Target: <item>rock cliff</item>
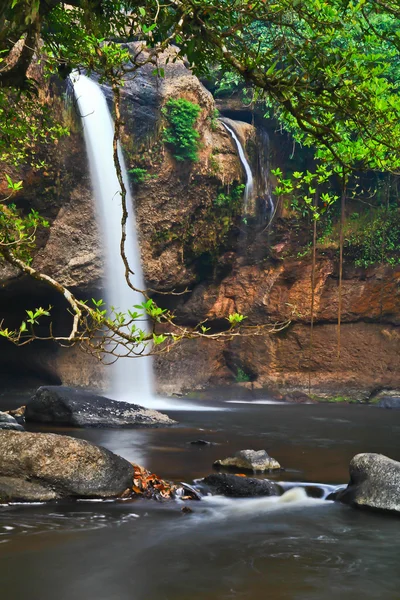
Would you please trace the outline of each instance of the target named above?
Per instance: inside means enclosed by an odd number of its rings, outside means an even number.
[[[181,61],[173,62],[173,47],[162,56],[159,65],[166,71],[163,78],[152,75],[153,65],[145,65],[122,89],[122,108],[124,127],[122,140],[134,194],[146,280],[160,303],[174,309],[180,322],[191,325],[205,318],[218,331],[228,314],[236,311],[246,314],[249,325],[272,324],[290,320],[290,326],[272,335],[265,330],[256,335],[221,344],[204,341],[187,341],[167,356],[161,356],[155,361],[159,390],[165,393],[183,392],[212,386],[231,385],[286,390],[311,388],[315,393],[368,398],[375,390],[400,388],[400,270],[381,266],[364,270],[345,265],[340,357],[337,350],[338,262],[324,253],[317,257],[313,339],[310,347],[311,265],[309,258],[295,259],[295,251],[281,259],[280,248],[287,244],[284,218],[274,232],[265,227],[243,228],[240,204],[233,193],[245,180],[234,142],[216,117],[213,97]],[[39,238],[33,264],[85,297],[102,296],[103,259],[79,121],[70,115],[72,134],[54,150],[46,173],[24,172],[25,188],[16,201],[22,207],[33,206],[49,218],[52,227]],[[67,349],[44,344],[18,349],[0,343],[0,357],[3,371],[38,375],[44,382],[103,386],[107,370],[90,357],[82,355],[77,348]],[[197,127],[201,136],[198,162],[178,163],[162,140],[165,121],[162,110],[169,98],[184,98],[201,106]],[[10,325],[17,322],[25,308],[53,303],[55,327],[61,330],[68,325],[64,304],[24,277],[1,265],[0,310]],[[254,174],[258,171],[257,130],[249,123],[236,123],[236,133],[246,147]],[[190,289],[184,296],[156,295],[160,292],[180,291]],[[280,141],[271,135],[270,145],[279,149]],[[135,168],[141,170],[142,180],[134,179]]]

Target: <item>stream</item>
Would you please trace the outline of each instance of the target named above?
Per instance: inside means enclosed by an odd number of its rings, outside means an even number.
[[[0,579],[3,599],[11,600],[189,600],[259,599],[287,600],[363,599],[398,600],[400,577],[398,566],[400,522],[398,518],[354,509],[291,490],[284,501],[274,498],[236,499],[212,497],[186,503],[194,512],[184,515],[180,501],[161,503],[143,500],[14,505],[0,507]],[[214,411],[168,411],[181,425],[169,429],[107,430],[28,427],[33,431],[55,431],[96,442],[170,480],[190,482],[211,473],[213,461],[245,448],[266,449],[286,470],[267,477],[285,483],[286,489],[306,484],[323,484],[326,490],[347,482],[349,461],[358,452],[379,452],[399,461],[400,411],[390,411],[368,406],[253,404],[212,403]],[[210,441],[213,445],[199,446],[189,443],[199,439]],[[8,408],[2,399],[0,408]]]

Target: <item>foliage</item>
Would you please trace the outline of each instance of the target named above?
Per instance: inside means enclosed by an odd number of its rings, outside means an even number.
[[[147,169],[138,167],[134,167],[136,168],[133,168],[128,171],[132,178],[133,182],[137,184],[145,182],[155,177],[148,173]]]
[[[42,62],[45,76],[79,67],[95,73],[112,86],[115,102],[115,145],[119,135],[119,90],[126,75],[134,72],[144,64],[153,64],[155,77],[164,75],[158,64],[158,56],[172,41],[177,47],[177,57],[187,58],[195,73],[208,75],[211,64],[238,77],[253,93],[253,101],[263,97],[267,107],[285,126],[300,144],[315,147],[316,166],[290,182],[281,176],[280,195],[296,193],[304,202],[316,228],[324,207],[315,200],[324,193],[327,206],[334,202],[329,182],[339,175],[344,188],[348,185],[354,170],[396,171],[400,166],[399,25],[400,13],[398,1],[349,0],[280,0],[270,3],[260,0],[170,0],[162,4],[157,0],[149,0],[139,3],[134,0],[69,0],[68,4],[59,0],[7,0],[0,5],[0,109],[6,135],[0,141],[0,152],[4,160],[43,166],[32,153],[35,145],[47,131],[56,138],[60,132],[51,132],[45,118],[45,102],[38,95],[39,81],[30,76],[29,70],[35,51]],[[122,340],[128,353],[145,338],[151,340],[156,331],[125,336],[122,324],[132,320],[130,315],[104,315],[101,307],[88,307],[57,282],[33,269],[21,258],[22,246],[27,252],[34,243],[35,219],[26,227],[16,209],[2,207],[4,233],[0,251],[6,260],[26,273],[49,284],[66,298],[74,315],[74,325],[65,343],[90,341],[95,332],[108,327],[112,340]],[[164,108],[169,125],[165,133],[165,142],[171,145],[178,160],[197,160],[200,137],[194,126],[200,109],[186,104],[183,108],[176,105]],[[228,226],[232,219],[231,209],[223,200],[220,209]],[[140,39],[146,44],[133,50],[122,42]],[[171,318],[166,313],[158,316],[170,324]],[[21,341],[21,332],[15,332],[13,341]],[[99,353],[104,346],[104,335],[99,342]],[[19,114],[13,117],[13,102]]]
[[[49,106],[38,104],[37,99],[33,99],[25,93],[21,93],[14,89],[2,90],[0,87],[0,119],[1,125],[0,148],[0,162],[14,167],[24,163],[37,170],[46,167],[46,161],[39,154],[39,149],[44,150],[69,133],[67,128],[55,122]]]
[[[346,396],[322,397],[311,394],[310,396],[312,399],[322,403],[339,403],[337,404],[344,403],[349,404],[358,403],[358,402],[350,397]]]
[[[179,239],[183,244],[184,251],[183,258],[190,263],[194,260],[206,258],[210,265],[214,264],[221,248],[227,242],[229,233],[233,230],[235,223],[240,215],[243,202],[244,185],[236,182],[228,186],[219,188],[217,196],[212,203],[202,203],[194,212],[190,213],[178,223],[169,224],[163,229],[158,228],[153,237],[153,244],[161,251],[165,245]]]
[[[244,315],[237,313],[233,313],[229,315],[227,319],[231,325],[235,325],[241,323],[246,318]]]
[[[280,168],[275,169],[270,172],[276,177],[277,184],[275,190],[275,195],[291,196],[293,208],[303,216],[309,212],[312,216],[314,220],[318,220],[326,211],[339,197],[329,189],[320,193],[322,205],[318,206],[315,200],[317,189],[327,184],[334,171],[323,164],[317,164],[315,171],[311,173],[309,170],[302,172],[295,171],[292,178],[285,179]],[[300,203],[299,198],[304,202],[303,207]]]
[[[210,122],[210,127],[212,131],[216,131],[218,128],[218,121],[219,111],[216,109],[214,109],[211,114],[208,118],[209,124]]]
[[[201,111],[200,106],[183,98],[177,99],[169,99],[162,111],[167,120],[169,125],[164,131],[163,141],[172,146],[174,158],[179,161],[183,161],[188,160],[194,162],[198,161],[198,154],[200,133],[195,129],[196,121]]]
[[[351,218],[347,223],[344,231],[345,237],[345,253],[351,257],[357,266],[367,267],[376,263],[382,263],[389,264],[393,266],[400,264],[400,212],[398,208],[394,207],[388,208],[383,207],[370,211],[358,219]]]
[[[245,184],[234,184],[230,188],[220,190],[214,202],[216,206],[221,208],[226,207],[233,207],[242,201],[245,188]]]
[[[40,227],[48,228],[49,224],[47,220],[40,216],[38,212],[32,209],[24,216],[15,204],[11,202],[7,203],[14,195],[22,189],[22,181],[15,182],[6,174],[7,187],[10,191],[8,195],[0,205],[0,249],[5,249],[14,253],[16,257],[30,263],[31,261],[31,251],[35,246],[36,231]]]
[[[238,383],[242,383],[251,381],[250,380],[250,376],[240,367],[239,368],[238,366],[236,375],[235,377],[235,381]]]

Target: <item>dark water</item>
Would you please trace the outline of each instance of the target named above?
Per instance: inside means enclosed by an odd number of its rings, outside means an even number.
[[[46,505],[12,506],[0,508],[0,591],[4,600],[186,600],[261,599],[284,600],[367,599],[398,600],[400,585],[399,559],[400,519],[358,511],[330,502],[308,498],[301,494],[287,501],[272,499],[231,500],[216,498],[190,504],[193,514],[183,514],[179,502],[161,503],[140,500],[121,502],[86,502]],[[267,449],[287,470],[275,479],[294,482],[317,482],[335,485],[347,482],[349,460],[358,452],[380,452],[400,461],[400,411],[390,411],[364,406],[301,406],[225,404],[227,411],[170,413],[182,423],[178,428],[159,430],[68,430],[69,434],[96,442],[175,481],[190,481],[210,473],[213,461],[242,448]],[[188,443],[199,438],[213,442],[212,446],[198,447]]]

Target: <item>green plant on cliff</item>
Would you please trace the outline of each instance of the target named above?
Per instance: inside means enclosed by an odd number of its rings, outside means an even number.
[[[242,201],[245,188],[245,184],[239,184],[235,183],[231,186],[220,190],[214,202],[215,205],[220,208],[229,207],[234,209],[238,209],[238,204]]]
[[[200,135],[195,127],[197,119],[201,111],[200,106],[183,98],[177,99],[169,99],[162,111],[169,125],[164,129],[163,142],[172,146],[174,158],[179,161],[189,161],[196,162],[198,159],[199,143]]]
[[[249,382],[250,380],[250,376],[240,367],[238,367],[237,370],[235,378],[236,383],[242,383]]]
[[[394,266],[400,263],[400,211],[398,207],[381,208],[370,211],[357,219],[350,219],[345,225],[344,233],[345,235],[345,254],[351,256],[357,266],[367,267],[377,263],[388,264]]]
[[[136,167],[131,169],[127,172],[131,175],[131,177],[134,183],[139,184],[148,181],[157,177],[156,175],[152,175],[144,168]]]
[[[215,132],[218,128],[218,123],[219,111],[216,109],[214,109],[211,114],[207,119],[210,125],[210,129]]]

